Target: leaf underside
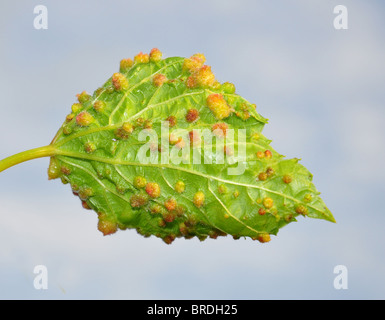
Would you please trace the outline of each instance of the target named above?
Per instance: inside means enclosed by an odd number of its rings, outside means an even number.
[[[150,55],[140,53],[135,58],[122,60],[118,71],[91,95],[85,92],[78,95],[78,101],[71,107],[71,111],[51,143],[56,151],[50,162],[48,173],[50,179],[59,178],[70,185],[73,193],[80,197],[84,208],[95,210],[98,216],[98,228],[105,236],[120,230],[135,228],[143,236],[155,235],[170,244],[177,237],[204,239],[231,234],[234,238],[247,237],[266,242],[284,226],[300,217],[318,218],[334,222],[334,218],[323,202],[312,182],[312,174],[295,159],[286,159],[270,146],[270,141],[261,133],[267,120],[258,113],[254,105],[235,93],[235,87],[230,83],[219,83],[215,78],[203,55],[199,53],[189,58],[173,57],[163,59],[158,49],[153,49]],[[137,155],[150,139],[142,139],[143,130],[156,132],[159,144],[151,145],[149,151],[156,155],[157,161],[144,163]],[[212,132],[219,128],[219,134],[212,142],[203,140],[195,141],[196,136],[192,135],[172,140],[173,130],[182,129],[188,132],[207,129]],[[246,150],[242,174],[229,174],[229,169],[238,167],[240,163],[231,163],[230,156],[238,153],[241,143]],[[181,160],[179,164],[171,159],[167,164],[161,161],[162,154],[173,150]],[[162,146],[162,125],[166,120],[169,125],[168,148]],[[224,142],[224,164],[218,159],[216,140]],[[234,145],[227,145],[227,134],[232,128],[235,132]],[[192,162],[194,148],[199,150],[200,163]],[[245,142],[237,141],[239,129],[245,129]],[[204,145],[212,147],[213,153],[205,153]],[[187,146],[189,151],[181,158],[182,151]]]

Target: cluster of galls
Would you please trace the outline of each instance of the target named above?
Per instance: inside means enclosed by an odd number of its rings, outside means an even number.
[[[267,197],[262,200],[260,198],[257,202],[262,204],[262,207],[258,211],[259,215],[264,215],[272,209],[274,205],[273,198]],[[257,176],[257,181],[265,181],[274,176],[276,171],[271,167],[267,167],[265,171],[260,172]],[[273,153],[269,150],[259,151],[255,154],[258,160],[268,160],[273,157]],[[294,210],[296,214],[299,214],[304,216],[308,214],[308,210],[306,206],[302,204],[298,204],[294,206]],[[292,175],[286,174],[282,176],[281,180],[284,184],[289,185],[293,180]],[[306,194],[303,200],[305,202],[310,202],[312,198],[311,194]],[[293,215],[288,215],[284,218],[289,222],[293,217]],[[256,134],[257,136],[253,138],[258,139],[260,135]]]
[[[185,59],[184,60],[182,71],[188,75],[185,82],[187,87],[191,89],[200,88],[206,88],[216,90],[221,89],[225,93],[231,94],[235,92],[235,87],[232,83],[226,82],[222,84],[216,80],[215,76],[212,71],[210,66],[204,64],[206,60],[205,55],[199,53]],[[208,96],[206,101],[207,105],[216,118],[220,120],[229,117],[234,110],[231,106],[228,105],[222,94],[214,93]]]
[[[62,129],[64,134],[67,135],[71,134],[76,127],[87,127],[94,123],[95,119],[91,111],[92,109],[98,113],[104,113],[106,106],[106,102],[97,99],[92,105],[92,96],[85,91],[83,92],[77,95],[78,102],[73,104],[71,108],[71,113],[66,116],[66,119]],[[95,91],[96,96],[99,96],[101,92],[105,90],[110,93],[114,92],[119,92],[127,90],[129,87],[129,82],[127,78],[124,74],[135,64],[154,62],[160,61],[162,58],[162,54],[160,50],[154,47],[148,55],[141,52],[135,56],[133,60],[129,58],[120,60],[120,70],[112,75],[111,80],[111,87],[105,88],[100,88]],[[156,74],[153,79],[154,86],[161,86],[167,79],[163,74]],[[72,123],[74,119],[75,125]]]
[[[175,197],[170,196],[164,197],[164,201],[160,200],[162,197],[161,188],[157,182],[147,182],[146,178],[142,176],[136,176],[133,181],[133,186],[139,190],[130,197],[130,204],[133,209],[142,209],[153,215],[157,222],[157,227],[164,228],[170,224],[177,223],[179,232],[161,236],[160,234],[154,234],[159,237],[161,237],[168,245],[177,237],[181,237],[190,238],[197,235],[202,241],[204,237],[197,234],[194,228],[197,222],[197,220],[194,214],[190,214],[183,205],[179,204]],[[196,208],[202,208],[205,203],[205,194],[201,191],[197,191],[194,195],[192,201]],[[185,193],[186,185],[181,179],[174,184],[174,189],[177,194]],[[221,233],[217,232],[211,232],[208,236],[212,237],[216,237]],[[141,231],[141,227],[136,229],[140,233],[146,234]]]

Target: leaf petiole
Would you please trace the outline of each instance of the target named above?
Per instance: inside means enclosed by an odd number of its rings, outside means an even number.
[[[32,149],[18,153],[14,155],[8,157],[2,160],[0,160],[0,172],[1,172],[13,166],[26,161],[43,157],[49,157],[55,155],[55,149],[53,145],[50,145],[46,146]]]

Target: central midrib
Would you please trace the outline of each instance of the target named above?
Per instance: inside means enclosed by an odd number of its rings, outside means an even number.
[[[131,166],[156,167],[154,168],[165,168],[173,170],[181,171],[199,176],[203,178],[215,180],[221,182],[238,186],[252,188],[257,189],[277,195],[283,198],[289,199],[293,201],[298,203],[302,203],[302,201],[288,195],[283,194],[279,192],[268,189],[260,186],[237,182],[209,175],[199,172],[180,167],[176,167],[169,164],[154,164],[150,163],[146,164],[135,162],[126,161],[118,159],[111,159],[93,156],[94,155],[83,154],[67,151],[56,149],[56,155],[58,155],[76,158],[84,160],[88,160],[106,163],[114,165]],[[324,215],[326,214],[319,209],[308,204],[306,205],[311,208]]]

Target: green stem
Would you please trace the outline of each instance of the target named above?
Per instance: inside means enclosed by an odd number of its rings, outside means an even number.
[[[0,172],[1,172],[13,166],[26,161],[43,157],[49,157],[55,155],[55,149],[52,145],[48,145],[48,146],[41,147],[29,150],[19,153],[16,154],[6,158],[0,161]]]

